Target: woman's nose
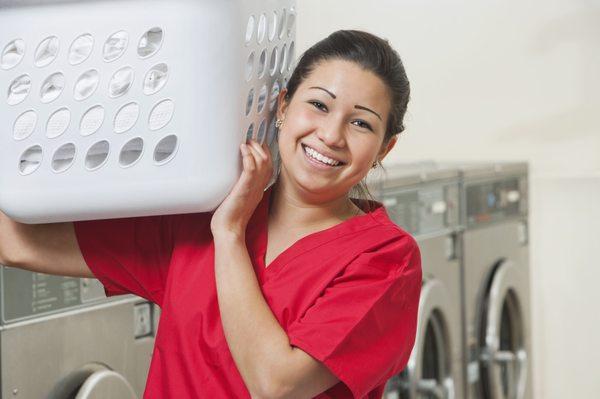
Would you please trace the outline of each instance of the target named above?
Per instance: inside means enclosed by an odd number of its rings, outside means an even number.
[[[345,144],[345,140],[343,126],[343,122],[333,119],[323,124],[318,131],[318,136],[321,141],[329,147],[335,148],[336,147],[343,147]]]

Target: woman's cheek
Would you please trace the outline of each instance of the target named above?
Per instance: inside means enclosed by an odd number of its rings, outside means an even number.
[[[297,113],[296,118],[296,126],[302,127],[306,127],[314,123],[318,120],[318,115],[314,115],[316,114],[311,110],[306,108],[303,108]]]

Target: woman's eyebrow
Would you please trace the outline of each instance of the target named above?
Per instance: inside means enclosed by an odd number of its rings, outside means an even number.
[[[377,116],[380,120],[382,120],[381,116],[379,114],[372,110],[366,107],[359,105],[355,105],[356,110],[357,109],[361,109],[372,113]],[[316,89],[324,91],[330,95],[334,100],[335,98],[336,100],[337,96],[328,90],[324,88],[316,86],[312,87],[309,88],[311,89]]]
[[[357,109],[360,109],[365,110],[374,114],[381,120],[382,120],[381,116],[379,114],[372,110],[366,107],[359,105],[355,105],[356,110]]]
[[[326,92],[334,99],[336,99],[337,98],[335,94],[334,94],[328,90],[324,88],[320,87],[310,87],[310,89],[317,89],[322,90]]]

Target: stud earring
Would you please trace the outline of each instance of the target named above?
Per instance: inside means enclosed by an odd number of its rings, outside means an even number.
[[[275,125],[275,127],[279,129],[283,124],[284,120],[285,119],[277,119]]]
[[[372,166],[372,170],[373,169],[377,168],[377,162],[373,162]]]

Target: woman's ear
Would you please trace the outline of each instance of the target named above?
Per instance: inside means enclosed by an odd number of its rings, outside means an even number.
[[[382,147],[379,153],[377,158],[379,162],[381,162],[393,148],[398,140],[398,135],[394,135],[388,142],[386,145],[382,145]]]
[[[280,91],[280,92],[278,96],[277,105],[277,119],[284,119],[286,110],[287,110],[288,104],[286,98],[287,93],[287,89],[285,88]]]

